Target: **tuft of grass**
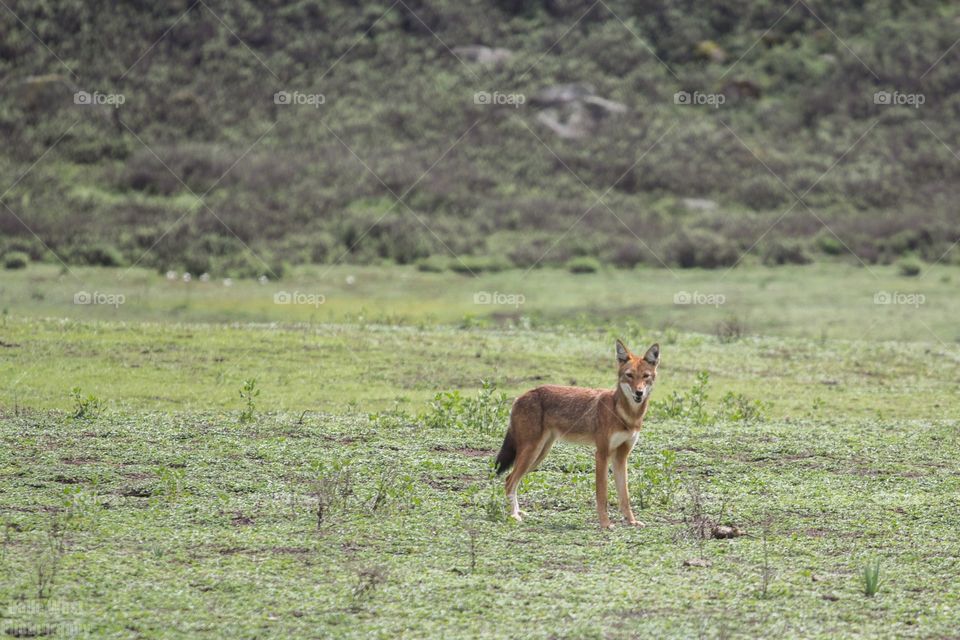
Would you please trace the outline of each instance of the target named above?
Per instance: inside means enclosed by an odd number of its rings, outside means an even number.
[[[881,562],[878,557],[874,560],[869,562],[862,568],[861,575],[864,594],[868,597],[873,597],[878,593],[880,586],[880,566]]]

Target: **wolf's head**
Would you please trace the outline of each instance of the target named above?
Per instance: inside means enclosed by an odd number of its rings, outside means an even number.
[[[637,356],[630,352],[621,340],[616,341],[616,353],[619,366],[619,377],[618,386],[627,399],[632,403],[638,405],[649,399],[657,374],[657,369],[660,359],[660,348],[658,343],[650,346],[643,356]]]

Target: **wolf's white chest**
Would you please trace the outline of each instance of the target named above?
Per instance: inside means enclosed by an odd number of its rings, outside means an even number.
[[[610,450],[617,448],[626,442],[630,442],[631,446],[634,446],[639,437],[639,431],[630,431],[625,430],[619,431],[611,435],[610,440]]]

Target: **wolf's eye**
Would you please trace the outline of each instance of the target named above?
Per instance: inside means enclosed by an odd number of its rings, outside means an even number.
[[[632,379],[634,376],[632,372],[629,371],[625,374],[627,378]]]

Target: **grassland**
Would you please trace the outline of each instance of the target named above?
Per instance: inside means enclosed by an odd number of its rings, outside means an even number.
[[[795,271],[736,269],[717,290],[703,273],[639,270],[582,276],[556,271],[490,274],[475,280],[413,271],[341,270],[330,274],[296,273],[282,283],[191,283],[194,287],[140,271],[117,285],[117,270],[80,270],[74,276],[39,267],[4,275],[0,357],[0,517],[1,633],[44,630],[83,637],[517,637],[546,638],[715,637],[948,637],[956,633],[960,512],[957,423],[960,354],[951,331],[950,270],[908,280],[891,271],[818,266]],[[617,334],[632,344],[662,341],[663,362],[652,414],[630,465],[634,502],[647,528],[601,532],[594,524],[592,454],[575,446],[559,446],[521,488],[524,524],[505,522],[499,482],[489,479],[489,464],[502,436],[503,408],[496,393],[475,401],[481,380],[494,382],[508,397],[543,382],[612,385],[612,339]],[[471,302],[474,291],[523,292],[527,297],[519,315]],[[726,293],[723,308],[671,304],[675,290]],[[875,290],[926,292],[921,306],[872,305]],[[273,304],[273,293],[295,289],[327,296],[319,307]],[[125,293],[118,307],[71,304],[77,290]],[[862,569],[880,560],[880,591],[864,595]],[[730,315],[751,318],[741,336],[715,330]],[[736,525],[745,536],[718,540],[710,533],[715,524]],[[260,391],[248,404],[239,392],[251,377]],[[861,316],[863,295],[875,316]],[[865,330],[874,321],[882,340]]]
[[[145,269],[33,266],[25,271],[5,271],[0,279],[0,308],[10,315],[98,320],[225,323],[316,323],[401,325],[419,327],[435,325],[592,328],[625,327],[641,333],[673,331],[716,333],[719,325],[734,321],[744,334],[829,339],[954,343],[960,336],[953,318],[960,313],[960,297],[956,296],[960,267],[944,264],[925,267],[917,277],[902,277],[896,267],[828,262],[810,265],[769,268],[742,265],[732,270],[669,269],[605,269],[597,273],[572,275],[561,269],[509,270],[497,273],[426,273],[411,267],[324,266],[295,268],[280,281],[260,284],[254,279],[236,280],[226,287],[220,277],[202,283],[195,272],[187,284],[180,271],[172,281]],[[123,304],[73,304],[79,292],[124,296]],[[275,304],[276,294],[300,294],[301,303]],[[899,294],[899,304],[876,304],[876,294]],[[677,304],[676,296],[684,293],[701,304]],[[477,295],[489,294],[491,303],[477,304]]]

